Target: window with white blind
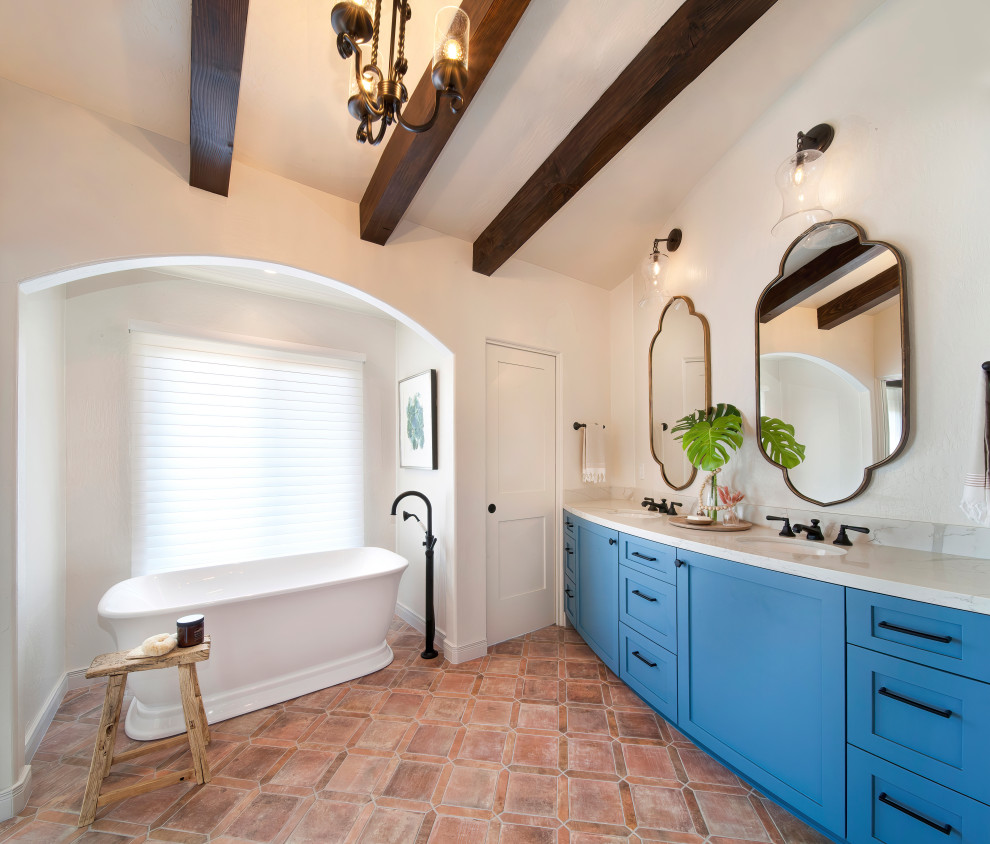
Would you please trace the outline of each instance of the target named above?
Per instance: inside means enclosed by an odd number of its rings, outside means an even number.
[[[312,353],[311,347],[269,348],[198,337],[132,330],[132,568],[135,575],[278,557],[363,545],[363,356],[327,351],[327,355]]]

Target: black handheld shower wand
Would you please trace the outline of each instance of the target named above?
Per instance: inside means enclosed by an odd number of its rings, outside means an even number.
[[[439,655],[435,648],[434,573],[434,550],[437,540],[432,531],[432,507],[430,501],[423,493],[416,491],[406,491],[397,496],[392,505],[391,515],[395,516],[399,502],[405,497],[416,496],[425,502],[427,513],[427,523],[425,527],[425,536],[424,545],[426,549],[425,556],[426,569],[425,598],[426,602],[425,611],[425,648],[421,655],[425,659],[434,659]],[[402,516],[404,521],[413,518],[423,527],[419,518],[414,514],[404,510]]]

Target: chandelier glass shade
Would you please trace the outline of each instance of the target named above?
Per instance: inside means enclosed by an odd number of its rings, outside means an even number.
[[[391,32],[388,65],[384,73],[379,64],[379,44],[381,29],[381,7],[384,0],[343,0],[332,7],[331,25],[337,36],[337,49],[342,59],[354,61],[349,77],[347,110],[358,120],[357,141],[378,145],[390,124],[397,123],[408,131],[416,133],[427,131],[436,123],[442,99],[447,99],[452,112],[457,113],[463,105],[463,93],[467,83],[470,22],[467,14],[455,5],[441,8],[435,18],[433,60],[431,77],[436,93],[432,115],[422,124],[410,124],[401,112],[409,96],[403,80],[409,67],[405,54],[405,30],[412,13],[409,0],[392,0]],[[371,44],[367,63],[362,47]]]

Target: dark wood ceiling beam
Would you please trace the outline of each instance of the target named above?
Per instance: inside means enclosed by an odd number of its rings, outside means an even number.
[[[451,113],[447,100],[442,101],[437,123],[424,134],[414,134],[398,128],[394,129],[360,203],[360,227],[362,240],[384,245],[408,208],[457,125],[484,81],[528,5],[530,0],[464,0],[461,6],[472,22],[469,50],[470,71],[464,95],[464,104],[458,114]],[[405,119],[414,123],[423,122],[431,113],[436,98],[429,65],[404,110]]]
[[[473,269],[490,276],[525,243],[655,117],[772,6],[777,0],[687,0],[681,5],[476,240],[473,251]]]
[[[763,298],[760,308],[760,323],[766,323],[824,289],[830,284],[861,266],[884,251],[884,247],[872,244],[865,244],[854,238],[827,249],[815,258],[778,282]]]
[[[190,185],[225,197],[228,193],[249,0],[192,0],[190,103]]]
[[[899,294],[900,290],[900,269],[895,265],[882,271],[872,278],[818,308],[817,312],[818,326],[819,330],[830,330],[866,312]]]

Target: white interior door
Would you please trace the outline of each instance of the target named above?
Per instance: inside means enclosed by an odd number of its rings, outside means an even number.
[[[487,474],[488,518],[486,542],[487,562],[487,642],[496,643],[551,624],[555,621],[555,588],[554,547],[556,500],[556,361],[553,356],[489,343],[487,349]]]

